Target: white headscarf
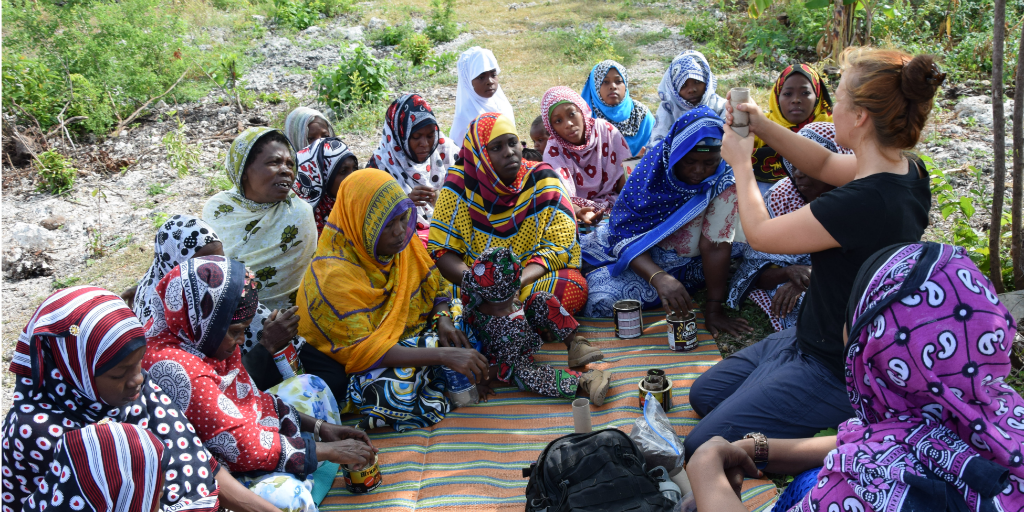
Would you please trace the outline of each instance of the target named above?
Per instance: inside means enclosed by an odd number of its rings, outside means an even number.
[[[675,57],[660,82],[658,92],[661,102],[656,114],[656,122],[648,145],[651,149],[660,141],[666,137],[677,119],[687,112],[700,105],[706,105],[720,117],[724,117],[726,100],[716,94],[717,80],[703,54],[693,50],[686,50]],[[691,104],[679,95],[679,91],[689,77],[706,84],[705,93],[697,105]]]
[[[499,85],[492,98],[484,98],[476,94],[472,85],[472,80],[484,72],[495,70],[500,74],[500,68],[495,57],[491,51],[477,46],[469,49],[460,54],[457,65],[458,73],[458,85],[456,97],[456,107],[453,124],[450,130],[450,137],[456,145],[461,148],[471,122],[482,113],[492,112],[507,115],[514,124],[513,109]]]

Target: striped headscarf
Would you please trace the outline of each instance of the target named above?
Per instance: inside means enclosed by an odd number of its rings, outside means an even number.
[[[139,397],[121,407],[113,407],[103,401],[96,386],[96,378],[119,364],[134,351],[145,346],[145,334],[139,321],[118,295],[97,287],[79,286],[55,292],[39,306],[20,337],[10,369],[18,377],[11,409],[4,421],[2,429],[3,481],[15,484],[3,490],[3,511],[11,512],[20,504],[45,481],[47,468],[54,458],[54,445],[66,431],[104,420],[129,423],[150,429],[174,456],[165,469],[165,490],[160,504],[165,510],[213,512],[219,505],[219,489],[214,476],[219,465],[195,436],[195,430],[172,400],[143,372],[143,382]]]
[[[170,452],[153,433],[136,425],[112,422],[88,425],[80,429],[67,432],[56,444],[53,461],[50,465],[45,479],[25,503],[24,511],[79,511],[87,509],[96,512],[151,512],[163,489],[163,467],[170,459]]]
[[[653,148],[655,144],[667,136],[676,120],[687,112],[701,105],[707,106],[718,116],[723,117],[726,101],[716,93],[717,80],[703,54],[697,51],[687,50],[676,56],[663,76],[658,88],[658,94],[661,101],[656,117],[656,121],[648,147]],[[693,104],[681,97],[679,92],[687,80],[691,78],[705,84],[706,88],[703,96],[698,104]]]

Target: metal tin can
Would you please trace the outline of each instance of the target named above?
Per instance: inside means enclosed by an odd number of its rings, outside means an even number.
[[[696,315],[692,311],[684,314],[676,313],[668,314],[667,321],[669,328],[667,336],[669,348],[674,351],[685,352],[691,351],[698,348]]]
[[[361,469],[354,469],[347,466],[342,466],[346,488],[352,493],[357,494],[367,493],[372,491],[382,484],[382,476],[379,469],[377,455],[371,464]]]
[[[615,329],[616,337],[624,339],[639,338],[643,333],[643,323],[641,307],[641,303],[636,300],[620,300],[613,304]]]
[[[671,410],[672,406],[672,392],[673,384],[671,380],[667,379],[664,380],[664,386],[661,390],[648,389],[646,385],[649,384],[644,378],[639,383],[639,407],[643,409],[648,391],[662,406],[663,410],[667,412]]]
[[[442,366],[446,383],[446,387],[450,400],[455,407],[463,407],[467,405],[474,404],[479,401],[479,393],[475,385],[466,377],[460,373],[446,366]]]
[[[274,361],[277,368],[283,378],[287,379],[297,375],[302,375],[304,371],[298,358],[298,354],[290,340],[287,345],[273,356]]]

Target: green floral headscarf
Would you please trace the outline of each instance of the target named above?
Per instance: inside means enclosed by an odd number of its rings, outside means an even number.
[[[293,304],[306,267],[312,259],[317,243],[317,230],[311,206],[291,192],[285,200],[274,203],[259,203],[245,198],[241,182],[246,160],[258,140],[271,133],[280,131],[265,127],[250,127],[237,137],[229,150],[225,160],[226,174],[235,187],[210,197],[203,210],[203,218],[221,238],[226,256],[242,262],[254,271],[261,302],[272,310],[286,308]],[[294,149],[290,148],[294,160]]]

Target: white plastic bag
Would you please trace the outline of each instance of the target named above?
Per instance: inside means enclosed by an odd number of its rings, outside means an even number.
[[[648,470],[660,466],[671,472],[676,468],[682,468],[685,461],[685,454],[684,447],[675,433],[660,403],[654,398],[652,394],[648,393],[645,399],[643,415],[637,419],[629,436],[644,453]]]

